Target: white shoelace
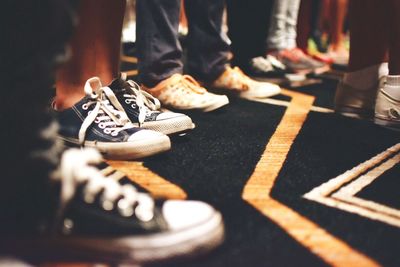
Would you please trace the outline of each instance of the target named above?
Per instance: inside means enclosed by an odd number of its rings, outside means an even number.
[[[103,129],[104,133],[114,136],[118,135],[119,132],[133,127],[133,124],[132,124],[110,88],[106,87],[102,87],[100,80],[96,77],[87,80],[84,88],[85,92],[91,99],[81,107],[87,110],[90,106],[95,105],[83,122],[79,132],[79,141],[82,146],[84,144],[85,136],[87,130],[93,122],[98,123],[99,127]]]
[[[59,173],[53,176],[53,179],[61,182],[61,192],[60,196],[62,212],[75,194],[77,186],[86,182],[86,184],[83,190],[84,200],[87,203],[92,203],[96,200],[96,196],[101,193],[100,200],[101,205],[104,210],[112,210],[116,207],[122,216],[129,217],[134,214],[139,220],[148,221],[154,217],[154,200],[147,194],[138,192],[134,186],[128,184],[121,185],[111,177],[107,178],[95,167],[90,165],[101,163],[102,157],[98,151],[90,148],[81,150],[77,149],[70,149],[65,152],[62,157]]]
[[[152,111],[159,111],[161,108],[161,104],[159,100],[148,93],[142,90],[139,85],[135,82],[131,80],[127,80],[127,77],[125,73],[121,73],[121,79],[127,82],[129,85],[128,93],[122,94],[125,99],[125,103],[132,106],[133,109],[135,104],[139,111],[138,120],[139,126],[145,122],[146,116],[150,115]],[[125,112],[123,107],[120,104],[118,100],[115,95],[110,88],[106,87],[104,91],[106,95],[112,104],[121,112]]]
[[[138,120],[139,124],[142,124],[145,120],[146,116],[149,115],[153,111],[159,111],[161,107],[161,104],[159,100],[148,93],[142,90],[139,85],[135,82],[131,80],[126,81],[129,85],[129,93],[126,93],[122,96],[125,98],[125,102],[130,105],[134,103],[138,107],[139,111]]]

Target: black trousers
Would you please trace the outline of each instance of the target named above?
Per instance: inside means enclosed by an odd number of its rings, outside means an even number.
[[[273,0],[253,0],[249,1],[239,0],[227,0],[228,29],[229,28],[228,34],[231,41],[231,49],[234,57],[233,60],[233,64],[240,66],[247,63],[250,58],[266,55],[266,43],[268,30],[269,28],[272,6],[274,2]]]
[[[75,21],[73,8],[70,0],[18,0],[4,0],[0,14],[0,31],[2,35],[2,41],[0,45],[0,88],[1,100],[0,111],[2,150],[0,162],[0,219],[1,223],[0,236],[19,233],[32,233],[37,227],[39,222],[50,216],[56,203],[49,178],[57,166],[61,149],[56,144],[57,124],[48,111],[53,91],[55,66],[64,55],[66,43],[72,32]]]
[[[147,86],[152,86],[176,73],[183,73],[182,48],[178,39],[178,32],[180,9],[180,0],[137,0],[136,6],[137,22],[137,46],[139,77],[140,81]],[[189,28],[189,32],[187,40],[187,70],[196,78],[205,81],[211,81],[217,78],[225,69],[228,59],[229,46],[223,39],[221,30],[224,5],[225,0],[185,0],[185,10],[188,18]]]

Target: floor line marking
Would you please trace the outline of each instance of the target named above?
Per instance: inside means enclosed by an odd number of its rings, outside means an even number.
[[[129,179],[138,184],[142,187],[149,191],[153,196],[158,197],[170,199],[186,199],[187,195],[183,189],[176,185],[168,181],[152,171],[143,165],[143,162],[129,161],[107,161],[112,167],[126,174]]]
[[[281,100],[277,99],[268,98],[264,99],[254,99],[253,101],[279,106],[282,106],[287,107],[292,103],[289,101]],[[334,113],[334,110],[327,108],[316,106],[312,106],[311,109],[311,111],[322,113]]]
[[[304,195],[304,198],[332,207],[339,209],[375,220],[383,222],[400,228],[400,211],[396,209],[368,200],[354,196],[360,191],[371,183],[386,171],[392,168],[400,162],[400,143],[390,148],[367,161],[315,188],[308,193]]]
[[[283,94],[291,96],[292,100],[274,134],[267,145],[265,150],[253,173],[244,188],[242,195],[243,199],[273,221],[282,228],[292,237],[324,261],[333,266],[380,266],[377,262],[356,250],[351,247],[343,241],[332,235],[318,225],[271,197],[271,192],[280,171],[284,163],[292,145],[303,125],[311,108],[315,98],[312,96],[291,91],[283,90]]]

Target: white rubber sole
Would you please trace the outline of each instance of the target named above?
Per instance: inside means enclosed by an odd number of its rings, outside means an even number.
[[[247,91],[240,93],[239,92],[239,97],[250,100],[255,99],[262,99],[271,97],[277,95],[281,93],[281,90],[278,86],[276,89],[272,90],[272,89],[265,93],[252,93]]]
[[[165,233],[133,236],[127,236],[122,238],[60,237],[60,238],[32,240],[14,240],[4,243],[8,250],[16,250],[16,253],[26,258],[40,259],[41,261],[82,260],[89,262],[116,264],[142,264],[157,263],[185,258],[190,258],[207,253],[221,244],[224,239],[224,227],[221,215],[219,213],[215,213],[212,218],[196,226],[178,231],[170,231]]]
[[[365,119],[369,120],[373,118],[374,112],[372,109],[369,110],[365,108],[359,108],[347,106],[341,106],[337,105],[336,107],[335,105],[335,112],[344,116],[352,118],[361,119]]]
[[[400,122],[377,117],[375,115],[374,122],[376,124],[393,130],[400,131]]]
[[[126,160],[137,159],[150,156],[164,152],[170,150],[171,146],[170,139],[165,135],[159,135],[159,136],[147,138],[130,142],[105,142],[89,141],[85,141],[84,147],[89,147],[97,149],[105,158],[110,159],[115,159]],[[68,146],[80,146],[77,139],[70,138],[60,137],[64,142]]]
[[[227,96],[222,97],[224,98],[220,97],[222,98],[218,101],[208,106],[203,109],[204,112],[210,112],[218,109],[228,104],[229,104],[229,100]]]

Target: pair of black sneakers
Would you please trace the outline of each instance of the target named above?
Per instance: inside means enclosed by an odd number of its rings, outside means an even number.
[[[216,247],[223,241],[224,229],[221,214],[209,205],[199,201],[171,200],[155,200],[148,194],[140,191],[120,173],[111,168],[101,169],[100,163],[104,165],[101,154],[95,148],[69,149],[63,153],[60,167],[53,173],[54,165],[57,161],[60,148],[54,138],[57,128],[53,122],[46,126],[39,123],[37,128],[44,128],[40,133],[35,132],[18,139],[23,140],[31,135],[41,140],[40,147],[23,145],[24,151],[30,151],[27,160],[6,168],[2,185],[9,191],[1,210],[2,226],[0,230],[0,255],[10,255],[35,263],[57,261],[74,261],[97,262],[116,264],[142,264],[155,263],[204,253]],[[140,147],[140,134],[145,139],[147,134],[166,137],[164,133],[144,129],[144,127],[158,127],[167,133],[173,132],[169,126],[174,123],[164,123],[170,118],[183,117],[182,121],[190,122],[186,128],[171,127],[179,132],[193,128],[190,118],[182,114],[161,112],[157,101],[142,93],[134,83],[119,78],[107,87],[103,87],[97,77],[88,81],[85,87],[86,96],[70,109],[58,113],[59,123],[68,122],[60,127],[60,133],[69,138],[71,143],[98,148],[99,144],[120,143],[125,145],[130,142]],[[107,155],[113,157],[132,155],[148,155],[147,151],[136,154],[130,148],[120,155],[114,150],[102,150]],[[41,121],[47,112],[44,108],[31,116]],[[47,179],[49,171],[53,179]]]
[[[105,157],[113,159],[132,159],[141,158],[169,150],[171,146],[170,140],[167,135],[185,132],[195,128],[192,120],[184,114],[172,112],[162,112],[159,101],[148,93],[140,89],[139,85],[123,76],[121,76],[107,86],[103,86],[99,78],[95,77],[88,80],[84,88],[86,96],[70,108],[56,113],[60,126],[60,136],[66,145],[92,147],[98,149]]]

